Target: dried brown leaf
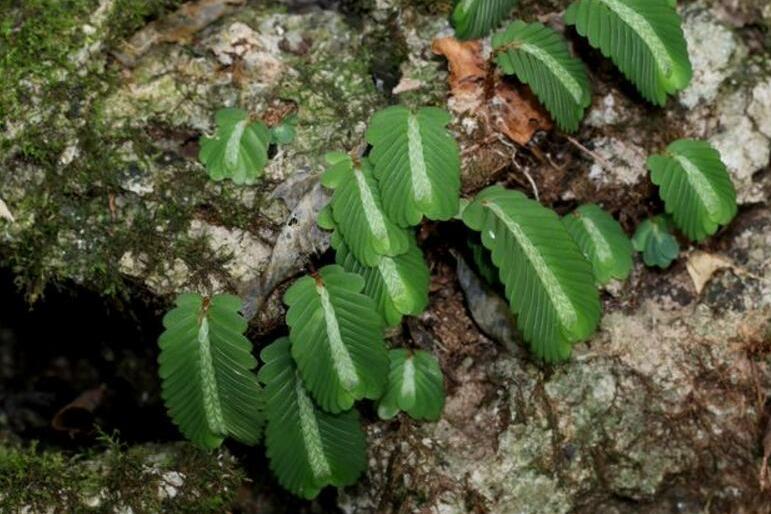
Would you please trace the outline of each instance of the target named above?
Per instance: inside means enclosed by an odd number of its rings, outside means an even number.
[[[471,113],[487,125],[488,132],[499,132],[520,145],[526,145],[538,130],[548,130],[553,126],[550,118],[527,87],[523,85],[517,86],[504,80],[490,68],[483,56],[481,41],[459,41],[451,37],[437,38],[432,45],[433,53],[447,57],[450,74],[449,81],[451,97],[448,103],[449,108],[457,114]]]
[[[713,275],[719,270],[734,267],[733,263],[727,258],[720,255],[712,254],[702,251],[696,251],[689,256],[686,265],[687,270],[693,282],[697,294],[700,294]]]

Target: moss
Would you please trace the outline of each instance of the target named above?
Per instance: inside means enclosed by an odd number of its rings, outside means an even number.
[[[357,27],[357,21],[320,13],[316,26],[308,34],[318,43],[312,46],[309,54],[300,56],[287,56],[287,62],[297,73],[285,77],[273,93],[275,97],[292,101],[298,106],[297,135],[292,147],[296,156],[304,157],[311,166],[320,165],[323,154],[333,150],[349,150],[363,142],[364,125],[374,111],[387,105],[387,96],[384,91],[394,85],[382,83],[396,80],[398,76],[398,64],[406,55],[403,42],[390,22],[374,28]],[[354,2],[357,9],[366,11],[372,7],[365,2]],[[346,38],[342,36],[352,32],[354,37]]]
[[[33,512],[46,512],[52,507],[58,512],[112,512],[130,507],[135,512],[149,512],[192,513],[221,512],[232,505],[237,490],[246,476],[231,456],[223,451],[207,454],[183,443],[166,446],[146,445],[127,447],[113,437],[103,436],[100,447],[80,455],[70,455],[56,450],[41,450],[34,444],[24,448],[16,446],[0,446],[0,500],[6,512],[16,512],[26,507]]]
[[[85,40],[86,35],[80,28],[81,22],[97,5],[96,0],[27,0],[20,2],[13,0],[0,0],[0,10],[3,14],[3,18],[0,22],[0,48],[6,49],[0,58],[0,74],[8,84],[22,85],[22,80],[26,87],[5,87],[0,90],[0,111],[9,119],[22,114],[22,108],[29,96],[25,90],[39,84],[47,84],[58,81],[63,69],[72,69],[74,65],[69,58],[70,53]]]
[[[0,253],[0,263],[16,270],[18,282],[34,301],[48,282],[63,279],[87,282],[107,294],[116,294],[124,288],[115,264],[128,243],[136,237],[129,226],[115,222],[111,205],[120,188],[120,174],[115,172],[125,167],[118,150],[125,141],[139,140],[138,134],[128,130],[106,132],[100,122],[99,98],[118,82],[117,69],[103,67],[104,54],[83,66],[73,56],[91,40],[84,28],[101,3],[97,0],[34,0],[26,1],[0,0],[0,10],[5,14],[0,26],[0,48],[7,48],[0,58],[0,75],[16,86],[0,90],[0,112],[7,131],[0,144],[4,159],[0,160],[0,166],[15,173],[5,173],[2,179],[5,199],[16,196],[15,211],[28,214],[22,229],[13,235],[13,246]],[[109,35],[93,35],[110,43],[134,31],[147,17],[158,15],[181,1],[117,0],[104,26],[92,30],[109,31]],[[71,164],[63,165],[60,159],[69,145],[78,150]]]
[[[141,262],[141,278],[166,275],[173,264],[190,270],[184,286],[206,288],[213,274],[222,269],[224,256],[213,255],[204,239],[187,236],[192,218],[217,225],[248,230],[255,234],[265,233],[266,222],[255,216],[271,183],[247,190],[228,183],[211,183],[195,160],[195,142],[200,134],[190,126],[200,127],[207,107],[201,107],[191,116],[181,118],[176,108],[181,96],[167,97],[165,107],[140,105],[141,113],[115,117],[113,99],[122,92],[119,66],[111,65],[106,54],[142,24],[179,4],[175,1],[116,0],[102,25],[87,41],[104,44],[79,70],[73,70],[68,57],[86,41],[80,38],[64,51],[53,76],[66,78],[40,82],[29,99],[28,115],[4,142],[0,167],[16,172],[0,174],[0,190],[18,222],[7,231],[9,244],[0,249],[0,266],[12,266],[31,301],[39,296],[47,284],[73,280],[106,295],[127,297],[134,285],[121,270],[121,258],[131,254]],[[399,64],[371,51],[366,37],[341,38],[352,31],[340,15],[321,10],[290,29],[307,33],[315,43],[305,55],[286,54],[281,58],[300,75],[288,74],[280,85],[262,96],[267,104],[272,100],[297,103],[299,111],[298,133],[284,166],[291,169],[317,165],[326,150],[349,149],[363,141],[364,121],[387,100],[372,80],[372,70],[380,65],[392,71]],[[266,6],[256,10],[245,8],[234,15],[250,23],[286,7]],[[94,0],[67,21],[76,32],[86,23],[99,2]],[[196,68],[191,75],[169,73],[163,76],[173,86],[210,79],[196,76]],[[133,69],[133,83],[143,84],[142,71],[141,65]],[[157,48],[150,60],[163,60],[169,48]],[[217,89],[204,100],[217,104]],[[223,284],[230,279],[222,273],[213,277]]]
[[[300,76],[282,84],[278,96],[292,100],[299,105],[296,146],[301,147],[298,153],[307,154],[318,161],[325,151],[345,148],[355,140],[356,124],[368,119],[374,107],[385,103],[383,97],[378,93],[372,80],[369,75],[370,63],[357,57],[347,60],[341,59],[337,56],[329,54],[321,56],[319,60],[295,68],[300,72]]]

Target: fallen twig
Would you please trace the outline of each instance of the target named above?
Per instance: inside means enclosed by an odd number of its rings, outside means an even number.
[[[529,182],[533,191],[534,197],[539,202],[539,192],[535,182],[527,170],[518,163],[515,158],[516,154],[516,147],[511,143],[505,139],[502,135],[498,134],[498,138],[501,143],[508,148],[512,149],[511,157],[511,161],[514,167],[518,170],[522,172]]]
[[[570,136],[565,136],[568,141],[575,146],[598,162],[608,171],[612,171],[612,166],[610,162],[602,156],[591,150],[582,144],[574,138]]]

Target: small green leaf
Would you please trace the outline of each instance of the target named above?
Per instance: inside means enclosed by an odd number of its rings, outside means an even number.
[[[336,225],[333,218],[332,213],[331,206],[328,204],[320,210],[317,219],[317,225],[321,228],[325,230],[332,230],[336,229]]]
[[[454,9],[451,18],[451,22],[455,29],[456,37],[461,40],[482,38],[489,34],[491,30],[499,25],[503,19],[509,15],[519,0],[456,0]]]
[[[666,104],[667,96],[685,88],[689,83],[693,74],[686,43],[681,26],[681,20],[671,0],[575,0],[565,12],[565,24],[574,25],[578,33],[587,38],[592,46],[600,49],[603,55],[610,58],[648,101],[658,105]]]
[[[356,167],[350,157],[344,154],[327,154],[327,161],[331,165],[322,177],[322,184],[335,190],[330,203],[334,220],[341,234],[358,260],[364,265],[375,266],[379,263],[381,256],[395,256],[405,253],[409,246],[408,231],[396,225],[385,212],[378,183],[373,175],[372,168],[367,159],[362,160],[360,168]]]
[[[587,338],[593,333],[599,320],[601,308],[591,266],[554,212],[529,199],[519,192],[507,190],[499,186],[492,186],[482,191],[464,211],[463,220],[468,227],[481,233],[483,245],[491,251],[492,261],[497,268],[513,313],[517,315],[517,326],[535,354],[540,358],[551,362],[567,359],[571,352],[572,344]]]
[[[292,343],[292,353],[304,382],[318,404],[325,410],[335,413],[350,409],[355,400],[363,398],[375,399],[381,396],[387,377],[387,354],[383,339],[383,322],[372,299],[361,293],[365,283],[361,276],[346,272],[340,265],[324,266],[315,276],[306,276],[299,279],[285,292],[284,301],[289,307],[286,317]]]
[[[457,213],[459,205],[460,177],[460,160],[458,144],[445,127],[453,118],[444,110],[433,107],[424,107],[414,112],[403,106],[393,106],[377,112],[373,117],[366,136],[372,147],[369,159],[374,166],[374,172],[379,184],[386,213],[394,222],[403,227],[417,225],[425,215],[430,220],[449,220]]]
[[[492,39],[492,45],[496,52],[496,62],[505,74],[515,75],[523,82],[528,84],[552,115],[561,129],[568,131],[575,131],[583,117],[584,111],[591,103],[591,91],[585,67],[581,61],[572,56],[563,37],[553,30],[539,23],[528,24],[519,20],[510,24],[506,29],[495,34]]]
[[[319,408],[307,394],[290,353],[290,341],[286,338],[280,338],[262,350],[260,356],[264,364],[257,377],[265,386],[267,426],[266,431],[266,450],[270,463],[270,467],[283,487],[302,498],[311,499],[318,495],[321,489],[328,485],[340,487],[353,485],[367,466],[366,439],[361,429],[357,410],[352,410],[336,415],[325,412]]]
[[[633,244],[636,251],[643,253],[643,261],[648,266],[657,266],[663,269],[669,267],[673,260],[677,258],[679,254],[679,245],[676,239],[671,232],[672,225],[668,217],[659,215],[648,219],[642,222],[637,228],[633,237]]]
[[[176,307],[167,313],[163,320],[165,330],[160,337],[159,374],[162,380],[162,395],[170,416],[186,437],[200,447],[210,449],[219,446],[225,436],[231,436],[247,444],[255,444],[260,440],[262,424],[262,392],[255,374],[250,371],[258,365],[251,353],[252,345],[243,335],[248,324],[238,313],[241,306],[240,298],[229,295],[218,295],[209,300],[195,294],[183,294],[176,299]]]
[[[243,110],[234,108],[225,108],[216,113],[217,130],[213,138],[202,136],[199,159],[206,167],[211,178],[216,181],[230,179],[237,184],[252,184],[263,174],[263,170],[268,161],[268,148],[271,138],[269,130],[261,121],[250,122],[247,112]]]
[[[632,268],[632,257],[633,251],[632,244],[620,225],[611,215],[594,204],[584,204],[571,213],[562,218],[562,222],[581,250],[584,255],[592,264],[596,280],[600,284],[606,284],[613,278],[621,280],[627,278]]]
[[[687,139],[674,142],[668,146],[665,155],[656,155],[649,157],[647,163],[653,183],[659,186],[659,193],[665,203],[666,212],[672,214],[677,227],[690,239],[698,242],[715,233],[720,225],[727,225],[737,213],[736,193],[728,171],[721,160],[719,152],[704,141]]]
[[[389,351],[390,367],[388,386],[386,392],[378,404],[378,415],[383,419],[389,419],[393,417],[400,411],[404,411],[414,419],[433,421],[439,419],[444,405],[445,397],[442,372],[435,357],[429,353],[421,350],[393,349]]]
[[[272,142],[283,145],[291,143],[295,139],[296,135],[295,127],[297,123],[297,119],[296,115],[291,115],[286,118],[278,125],[270,129]]]

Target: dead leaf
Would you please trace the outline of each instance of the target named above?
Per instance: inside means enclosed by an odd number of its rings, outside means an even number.
[[[450,108],[458,114],[474,111],[480,108],[484,100],[484,84],[489,72],[487,64],[482,55],[482,46],[480,41],[468,41],[462,42],[452,37],[437,38],[432,44],[432,50],[435,54],[445,56],[448,61],[448,66],[450,73],[449,82],[452,95],[450,102]]]
[[[521,145],[526,145],[538,130],[549,130],[552,126],[552,122],[530,90],[524,85],[518,86],[504,80],[490,68],[483,56],[482,44],[478,41],[461,42],[452,37],[434,39],[432,46],[433,53],[447,57],[450,74],[449,80],[451,95],[448,105],[451,110],[458,114],[472,114],[488,126],[489,131],[501,133],[513,141]]]
[[[528,90],[521,93],[504,83],[497,83],[495,90],[495,95],[491,101],[489,107],[494,119],[495,127],[513,141],[523,145],[529,142],[535,132],[539,130],[547,130],[553,127],[549,119],[540,107],[533,94]]]
[[[259,312],[270,295],[283,281],[299,273],[306,264],[310,255],[323,253],[329,247],[329,233],[319,228],[316,222],[318,213],[329,202],[329,195],[319,182],[319,174],[309,169],[297,171],[274,190],[271,196],[283,200],[287,208],[291,210],[291,214],[276,239],[276,244],[273,248],[269,264],[262,274],[249,284],[242,295],[244,303],[241,311],[247,319],[251,319]]]
[[[693,282],[697,294],[700,294],[713,275],[719,270],[724,269],[733,269],[734,265],[732,261],[725,257],[720,255],[712,254],[702,251],[696,251],[689,256],[686,265],[687,270]]]
[[[97,387],[87,390],[82,393],[70,403],[60,409],[54,416],[51,423],[53,428],[58,431],[66,432],[72,435],[79,433],[87,432],[93,429],[94,412],[103,404],[107,390],[105,385],[103,384]]]
[[[12,223],[15,223],[15,220],[11,212],[8,208],[5,202],[0,197],[0,217],[7,220]]]
[[[488,74],[488,64],[482,56],[482,45],[480,41],[460,41],[452,37],[444,37],[433,40],[432,50],[435,54],[445,56],[448,60],[450,75],[450,85],[453,90],[461,83],[480,79],[484,80]]]

